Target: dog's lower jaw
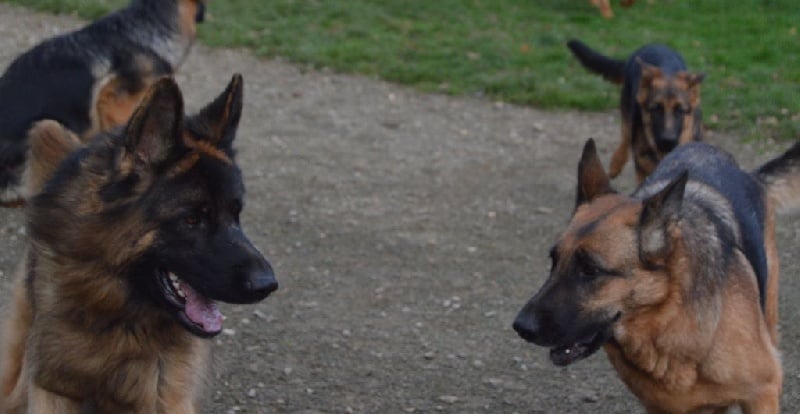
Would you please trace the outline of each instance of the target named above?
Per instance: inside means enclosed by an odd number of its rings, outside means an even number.
[[[13,208],[25,206],[25,201],[27,197],[23,184],[14,184],[0,190],[0,207]]]

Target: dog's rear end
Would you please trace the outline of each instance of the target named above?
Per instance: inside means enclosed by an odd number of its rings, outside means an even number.
[[[0,80],[0,157],[0,206],[17,206],[24,203],[20,180],[26,157],[26,133],[35,122],[44,119],[53,119],[83,138],[125,123],[149,86],[161,77],[171,75],[184,60],[196,37],[196,23],[202,20],[205,0],[132,0],[129,6],[102,18],[77,31],[48,39],[16,58],[7,69]]]

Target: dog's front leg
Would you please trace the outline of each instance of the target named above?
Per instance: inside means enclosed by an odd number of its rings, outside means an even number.
[[[631,136],[632,133],[630,120],[624,119],[623,118],[622,125],[621,141],[612,156],[609,168],[609,175],[611,178],[615,178],[620,174],[628,160],[632,140]]]
[[[50,414],[54,413],[63,414],[79,414],[81,407],[81,403],[45,390],[33,383],[30,383],[28,391],[28,414]]]

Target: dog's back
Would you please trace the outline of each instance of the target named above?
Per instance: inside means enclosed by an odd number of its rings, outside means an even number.
[[[28,130],[35,122],[44,119],[55,120],[80,136],[90,135],[110,125],[98,111],[103,104],[119,124],[123,123],[145,89],[156,79],[172,73],[183,60],[194,39],[194,28],[188,26],[181,14],[185,8],[179,3],[191,0],[133,0],[128,7],[108,15],[79,30],[48,39],[16,58],[0,78],[0,202],[11,201],[17,196],[19,180],[26,154],[25,136]],[[113,103],[102,102],[102,96],[111,96]]]
[[[727,261],[731,256],[730,248],[739,247],[751,265],[757,279],[762,308],[764,307],[768,272],[764,235],[767,212],[764,188],[754,176],[742,170],[730,154],[707,143],[690,143],[678,147],[667,155],[661,162],[658,167],[644,182],[632,196],[644,199],[656,193],[685,170],[690,176],[684,198],[684,209],[690,210],[692,214],[685,214],[687,220],[713,224],[719,248],[727,250],[721,252],[720,258]]]

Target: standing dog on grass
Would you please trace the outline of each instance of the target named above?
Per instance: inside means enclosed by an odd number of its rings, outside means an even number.
[[[155,83],[126,126],[95,136],[86,146],[75,148],[78,140],[53,120],[40,122],[31,130],[30,143],[32,155],[27,182],[33,193],[26,210],[31,241],[22,261],[0,339],[0,413],[99,413],[178,414],[196,413],[210,348],[209,338],[220,333],[224,319],[215,302],[252,303],[262,300],[278,287],[270,265],[242,232],[239,220],[244,194],[241,171],[236,165],[232,145],[242,109],[242,78],[236,75],[225,92],[196,115],[184,119],[181,92],[169,77]]]
[[[517,316],[513,327],[525,340],[550,348],[550,361],[562,367],[587,357],[603,347],[622,380],[651,413],[725,412],[726,407],[740,405],[744,413],[778,413],[782,381],[777,332],[779,263],[775,237],[775,209],[800,207],[800,143],[751,174],[740,169],[731,155],[702,142],[677,147],[630,197],[615,193],[597,155],[593,140],[587,141],[578,169],[577,203],[570,222],[550,252],[552,266],[548,280]]]
[[[600,54],[577,40],[570,40],[567,45],[583,66],[613,83],[623,84],[620,101],[621,120],[621,141],[611,159],[609,174],[611,178],[617,177],[627,162],[630,150],[633,154],[637,179],[639,183],[654,170],[659,161],[678,145],[702,140],[702,117],[700,107],[700,87],[705,75],[688,72],[682,57],[669,47],[653,44],[644,46],[633,53],[626,61],[614,59]]]
[[[27,196],[20,189],[20,177],[23,170],[27,151],[26,133],[37,120],[54,119],[83,138],[126,122],[146,91],[158,78],[172,74],[184,60],[196,38],[196,23],[203,20],[205,0],[132,0],[128,7],[111,14],[77,31],[46,40],[15,59],[0,79],[0,205],[13,206],[21,204]]]

